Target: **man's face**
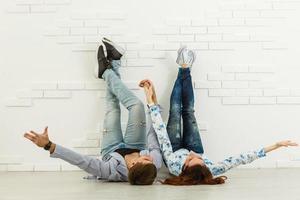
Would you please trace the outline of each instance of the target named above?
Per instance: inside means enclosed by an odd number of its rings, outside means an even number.
[[[153,163],[153,159],[149,156],[141,156],[139,157],[135,159],[134,158],[130,164],[129,162],[129,168],[130,168],[136,164],[138,163],[145,164],[149,164]]]

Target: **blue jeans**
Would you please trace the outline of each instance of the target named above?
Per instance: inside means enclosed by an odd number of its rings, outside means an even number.
[[[194,113],[194,95],[193,91],[192,80],[190,72],[190,68],[179,68],[177,79],[176,79],[171,96],[170,103],[169,119],[168,121],[167,130],[172,146],[174,152],[179,149],[182,148],[202,154],[204,153],[203,147],[196,119]],[[183,121],[183,134],[181,134],[181,117]]]
[[[107,85],[106,98],[106,115],[105,115],[102,145],[101,153],[104,159],[108,158],[110,153],[118,149],[122,148],[126,148],[142,150],[146,149],[146,119],[145,114],[144,105],[124,84],[120,79],[120,75],[118,70],[121,65],[120,60],[115,60],[111,62],[112,66],[112,69],[108,69],[104,72],[103,77]],[[123,138],[121,127],[121,116],[120,103],[129,111],[128,120],[126,131]]]

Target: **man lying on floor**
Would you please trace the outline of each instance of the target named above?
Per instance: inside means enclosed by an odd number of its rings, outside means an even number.
[[[42,134],[32,131],[24,133],[24,137],[30,140],[38,146],[50,151],[50,156],[54,158],[59,158],[68,162],[73,165],[77,166],[87,172],[100,179],[105,179],[109,181],[128,181],[133,185],[152,185],[162,164],[162,157],[156,135],[152,125],[146,136],[146,119],[144,105],[124,84],[120,78],[119,68],[121,65],[120,59],[124,53],[123,49],[104,37],[102,41],[106,47],[107,57],[105,56],[102,44],[99,48],[97,57],[98,59],[98,67],[96,71],[96,77],[105,80],[107,85],[106,96],[106,103],[107,109],[104,124],[102,147],[101,151],[102,159],[79,154],[71,150],[51,142],[48,136],[48,128],[47,126]],[[122,133],[120,115],[121,115],[120,106],[121,102],[129,111],[128,123],[124,137]],[[148,126],[152,124],[150,120]]]

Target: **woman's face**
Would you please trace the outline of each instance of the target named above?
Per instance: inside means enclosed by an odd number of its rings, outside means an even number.
[[[188,168],[186,167],[191,167],[197,165],[205,165],[205,164],[201,156],[193,152],[191,152],[188,157],[187,157],[184,165],[184,169]]]

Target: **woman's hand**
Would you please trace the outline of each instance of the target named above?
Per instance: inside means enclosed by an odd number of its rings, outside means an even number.
[[[159,103],[157,101],[156,93],[155,90],[154,85],[151,80],[147,79],[142,80],[139,84],[139,86],[144,88],[145,94],[147,99],[147,103],[150,104],[155,104]]]
[[[29,140],[30,140],[39,147],[45,147],[49,142],[48,132],[48,128],[47,126],[44,130],[44,132],[39,134],[40,133],[33,132],[35,131],[26,132],[24,135],[24,137],[28,139]]]
[[[276,146],[281,147],[297,146],[299,145],[297,143],[290,140],[285,140],[283,141],[278,142],[277,141]]]
[[[143,85],[144,91],[146,96],[147,102],[149,105],[152,104],[154,104],[153,97],[152,99],[153,94],[152,90],[151,90],[149,85],[148,82],[145,82]]]
[[[298,146],[298,143],[294,142],[290,140],[283,140],[285,141],[280,141],[275,144],[264,148],[265,152],[267,153],[271,151],[275,150],[282,147],[293,147]]]

